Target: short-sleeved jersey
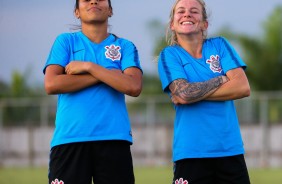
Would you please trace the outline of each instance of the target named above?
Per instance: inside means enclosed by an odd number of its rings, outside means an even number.
[[[175,106],[176,113],[174,125],[173,158],[174,161],[187,158],[197,158],[229,156],[244,153],[243,143],[240,132],[235,106],[233,100],[225,101],[208,101],[204,100],[191,104]],[[163,90],[170,95],[169,87],[170,83],[178,79],[185,79],[189,82],[202,82],[221,75],[225,75],[228,71],[240,67],[245,68],[246,66],[234,49],[227,40],[221,37],[217,37],[204,40],[202,54],[202,58],[198,59],[194,58],[179,45],[175,45],[164,48],[159,57],[158,68],[159,74]]]
[[[125,140],[132,143],[132,139],[130,123],[126,107],[125,99],[125,95],[116,90],[104,83],[97,84],[76,92],[63,94],[58,95],[57,109],[54,134],[51,143],[51,147],[58,145],[69,143],[90,141],[109,140]],[[93,62],[107,69],[117,69],[123,71],[131,67],[135,67],[141,69],[138,52],[133,43],[125,39],[119,38],[111,34],[103,41],[98,44],[92,42],[81,32],[74,33],[65,33],[58,36],[54,43],[43,71],[45,74],[45,69],[50,65],[58,65],[64,67],[73,60]]]

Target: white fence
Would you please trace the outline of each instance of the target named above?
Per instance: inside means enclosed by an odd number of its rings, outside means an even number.
[[[56,100],[51,98],[43,98],[41,99],[0,99],[0,166],[25,166],[29,165],[36,166],[47,166],[49,155],[49,143],[52,136],[53,128],[53,124],[56,108]],[[246,152],[246,160],[249,167],[282,167],[282,104],[282,95],[279,91],[274,93],[255,93],[249,98],[237,101],[236,104],[241,124],[241,130],[244,141]],[[132,124],[134,143],[132,147],[133,158],[135,165],[164,165],[171,164],[171,146],[173,127],[173,121],[174,111],[166,95],[159,97],[141,97],[134,100],[128,98],[128,107]],[[15,124],[7,124],[14,118],[6,116],[8,112],[15,116],[24,115],[19,117],[20,121]],[[22,111],[24,108],[25,112],[21,113],[16,110]],[[26,110],[31,107],[33,110]]]
[[[19,128],[5,128],[0,131],[0,166],[47,166],[49,155],[49,144],[52,134],[53,128],[48,127],[30,128],[21,127]],[[135,165],[166,165],[171,164],[171,147],[172,127],[167,125],[159,125],[152,127],[137,125],[133,126],[134,143],[132,147],[133,160]],[[263,145],[263,130],[261,126],[255,126],[243,125],[241,129],[246,151],[246,160],[249,167],[282,167],[282,125],[274,126],[269,129],[269,136],[267,140],[267,149],[265,149],[265,145]]]

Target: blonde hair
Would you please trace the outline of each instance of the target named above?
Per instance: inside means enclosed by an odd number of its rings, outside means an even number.
[[[177,36],[176,35],[174,31],[172,31],[170,27],[173,21],[174,17],[175,9],[177,5],[181,0],[176,0],[173,6],[172,7],[169,18],[169,22],[167,28],[166,36],[166,40],[168,44],[169,45],[173,45],[178,44]],[[206,9],[206,4],[204,0],[197,0],[201,5],[202,7],[203,21],[208,21],[208,17]],[[203,36],[205,40],[207,36],[207,32],[205,31],[203,31]]]

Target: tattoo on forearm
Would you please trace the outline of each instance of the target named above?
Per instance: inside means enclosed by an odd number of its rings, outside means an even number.
[[[205,97],[205,95],[209,94],[213,92],[218,88],[219,88],[222,83],[223,85],[223,80],[221,76],[214,78],[204,82],[190,83],[189,84],[186,80],[182,79],[175,80],[170,86],[170,89],[173,95],[179,96],[181,98],[186,101],[196,101]]]

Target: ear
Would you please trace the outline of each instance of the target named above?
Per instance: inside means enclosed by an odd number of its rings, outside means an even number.
[[[204,30],[207,30],[209,25],[208,21],[205,21],[203,24]]]
[[[75,17],[79,19],[80,18],[80,14],[78,9],[76,9],[74,13]]]
[[[170,23],[170,27],[171,31],[175,31],[174,26],[174,22],[172,20]]]
[[[113,12],[111,8],[109,11],[109,13],[108,17],[112,17],[113,16]]]

